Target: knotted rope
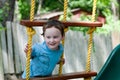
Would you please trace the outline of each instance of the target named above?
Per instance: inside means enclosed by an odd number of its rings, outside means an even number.
[[[36,33],[34,29],[31,27],[26,27],[27,31],[28,39],[28,49],[27,54],[26,67],[26,80],[30,80],[30,64],[31,54],[32,40],[33,35]],[[31,0],[31,4],[30,17],[30,21],[33,21],[34,17],[35,4],[35,0]]]
[[[91,67],[91,54],[93,41],[93,32],[95,31],[96,27],[92,27],[94,28],[90,28],[88,32],[89,36],[88,45],[88,51],[86,65],[86,72],[90,72],[91,68],[90,65]],[[94,0],[93,2],[93,6],[92,17],[91,21],[94,22],[95,20],[96,10],[96,6],[97,0]],[[91,78],[85,78],[85,80],[91,80]]]

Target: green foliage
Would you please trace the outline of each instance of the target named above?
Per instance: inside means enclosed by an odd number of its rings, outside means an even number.
[[[113,20],[113,16],[111,15],[109,16],[106,17],[106,22],[107,23],[103,24],[103,26],[96,29],[95,33],[102,34],[107,34],[111,32],[113,29],[114,31],[114,26],[119,26],[115,23],[117,22]],[[116,24],[113,24],[114,23]]]
[[[100,33],[106,34],[113,30],[114,27],[115,29],[115,26],[119,26],[120,25],[120,21],[115,21],[113,18],[111,10],[111,6],[112,0],[98,0],[97,2],[97,6],[96,17],[100,16],[98,15],[102,15],[106,18],[106,22],[101,28],[97,28],[95,32],[98,33],[99,33],[102,34]],[[70,3],[69,3],[72,9],[73,8],[78,8],[78,7],[83,10],[85,11],[92,12],[92,9],[93,5],[92,7],[93,1],[94,0],[77,0],[73,1],[75,0],[70,0]],[[70,27],[71,30],[80,31],[84,32],[85,34],[87,32],[89,28],[88,27],[84,27],[80,26],[82,27]],[[83,15],[85,14],[81,15],[79,20],[82,21],[91,21],[91,16],[89,15]]]
[[[4,19],[9,15],[5,13],[9,10],[9,4],[8,3],[4,3],[6,4],[1,8],[0,9],[0,31],[3,30],[4,30],[6,29],[2,27],[4,27],[2,24],[2,23],[4,20]]]
[[[115,27],[114,26],[119,26],[120,25],[119,21],[115,21],[113,18],[111,11],[106,12],[108,13],[104,13],[104,15],[106,19],[106,23],[102,25],[104,26],[101,27],[96,29],[95,33],[102,34],[106,34],[113,30]],[[72,26],[68,28],[71,30],[76,31],[80,31],[84,33],[85,35],[86,33],[89,29],[89,27],[81,27],[83,26],[75,27],[76,26],[72,27]],[[83,13],[84,14],[80,14],[80,18],[79,16],[77,20],[82,21],[91,21],[92,15],[88,15]],[[70,7],[67,11],[67,21],[71,20],[71,18],[73,14],[71,12]],[[61,15],[59,19],[60,20],[64,19],[63,18],[63,15]],[[98,16],[99,15],[96,15],[96,19]],[[116,24],[113,24],[114,23]],[[116,27],[116,28],[117,28],[118,27]],[[118,30],[119,30],[119,29],[118,28]]]
[[[9,5],[10,4],[6,3],[5,4],[0,10],[0,24],[5,18],[6,17],[8,16],[9,15],[5,13],[9,10]]]
[[[97,5],[98,10],[97,11],[98,13],[104,15],[104,16],[112,14],[111,13],[111,6],[112,0],[98,0]]]
[[[7,29],[6,28],[2,26],[1,22],[0,24],[0,31]]]
[[[64,0],[43,0],[42,10],[51,11],[56,10],[54,11],[58,11],[63,10],[64,4]]]
[[[116,20],[118,21],[114,20],[114,16],[111,15],[113,14],[109,14],[109,16],[107,15],[105,19],[106,19],[106,23],[102,25],[104,26],[100,27],[97,27],[95,33],[100,34],[107,34],[111,32],[112,30],[116,30],[120,32],[119,26],[120,24],[120,20]],[[85,35],[86,33],[89,29],[89,27],[85,27],[79,26],[81,27],[69,27],[70,30],[76,31],[80,31],[84,33]],[[83,14],[81,15],[79,20],[82,21],[91,21],[91,16],[89,15],[85,15]]]
[[[72,15],[74,14],[71,13],[71,9],[69,7],[67,10],[67,15],[66,20],[69,21],[70,20]],[[63,20],[64,16],[62,14],[59,19],[61,22]]]
[[[89,29],[89,27],[85,27],[81,26],[77,27],[74,26],[73,28],[72,26],[68,28],[71,30],[76,31],[80,31],[84,33],[85,34]],[[79,18],[79,21],[91,21],[91,15],[81,14]],[[98,32],[99,32],[99,31],[98,30]]]
[[[41,10],[41,11],[39,12],[44,13],[51,11],[63,11],[64,4],[64,0],[51,0],[53,1],[49,0],[43,0]],[[93,0],[69,0],[68,5],[68,6],[70,9],[79,8],[86,11],[91,12],[92,12],[93,2]],[[29,19],[30,13],[30,6],[31,6],[30,2],[31,4],[30,0],[19,0],[18,4],[19,6],[19,10],[21,17],[21,19]],[[97,12],[98,16],[100,14],[104,15],[108,13],[110,10],[110,6],[111,8],[110,3],[111,5],[111,0],[98,0],[97,3]],[[35,13],[36,13],[38,6],[39,0],[35,0],[36,4],[34,5],[36,5],[35,9]]]
[[[65,1],[61,0],[51,0],[53,1],[49,0],[43,0],[43,1],[42,5],[43,3],[41,11],[39,12],[43,13],[54,10],[63,10],[63,2]],[[20,19],[29,19],[30,15],[30,12],[31,4],[30,0],[19,0],[18,4],[20,16]],[[39,3],[39,0],[35,0],[35,14],[36,14]],[[57,4],[57,5],[56,6],[56,4]]]
[[[30,4],[29,0],[19,0],[18,7],[19,5],[19,10],[21,18],[22,19],[29,19],[30,13]]]
[[[69,4],[71,8],[71,9],[78,8],[79,8],[86,11],[91,12],[92,12],[93,4],[93,0],[69,0]],[[109,11],[110,11],[111,5],[111,0],[97,0],[97,12],[98,16],[99,14],[103,15]]]
[[[92,0],[69,0],[69,4],[72,9],[77,8],[79,8],[83,10],[91,12],[92,8],[92,2],[93,4]]]
[[[20,16],[21,19],[29,19],[30,15],[30,12],[31,4],[30,0],[19,0],[18,4]],[[38,4],[39,0],[35,0],[35,14],[37,12]]]
[[[84,27],[80,26],[81,27],[69,27],[69,29],[76,31],[81,31],[85,33],[90,29],[88,27]],[[79,21],[91,21],[91,15],[89,15],[81,14],[79,18]]]
[[[112,0],[97,0],[97,4],[96,17],[98,17],[98,15],[101,15],[105,17],[106,18],[106,22],[103,26],[102,28],[97,28],[95,32],[98,33],[106,33],[110,32],[113,28],[117,29],[118,28],[114,26],[118,26],[120,25],[120,21],[114,21],[113,18],[111,10],[111,6]],[[71,13],[71,9],[78,8],[83,9],[81,10],[87,11],[91,13],[92,12],[93,4],[93,0],[69,0],[68,5],[68,9],[67,14],[68,12],[67,16],[67,20],[70,20],[72,15],[74,15]],[[41,11],[39,12],[44,13],[45,13],[49,11],[61,11],[59,10],[63,11],[64,0],[43,0],[42,7]],[[29,18],[30,10],[30,1],[28,0],[19,0],[19,9],[21,16],[22,19],[27,19]],[[70,27],[71,30],[80,31],[81,31],[85,33],[87,32],[89,28],[88,27],[84,27],[80,26],[82,27]],[[79,20],[82,21],[91,21],[91,16],[89,15],[84,15],[84,14],[80,16]],[[63,19],[63,15],[61,15],[60,18],[61,21]],[[40,1],[36,0],[36,4],[37,3]]]

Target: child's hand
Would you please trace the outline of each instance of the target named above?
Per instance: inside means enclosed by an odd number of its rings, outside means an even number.
[[[62,57],[58,63],[59,64],[62,62],[63,65],[65,63],[65,59],[63,58]]]
[[[27,56],[28,48],[28,44],[27,44],[24,50],[24,51],[26,54]],[[32,50],[31,48],[30,50]]]
[[[27,44],[24,50],[24,51],[27,55],[28,49],[28,44]]]

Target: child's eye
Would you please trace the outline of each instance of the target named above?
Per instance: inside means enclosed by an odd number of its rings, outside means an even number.
[[[54,36],[54,38],[58,38],[58,36]]]
[[[50,36],[47,36],[47,38],[50,38]]]

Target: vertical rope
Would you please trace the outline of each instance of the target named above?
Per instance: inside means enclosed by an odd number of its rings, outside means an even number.
[[[93,6],[92,17],[91,21],[94,22],[95,21],[96,9],[97,0],[94,0],[93,2]]]
[[[26,67],[26,80],[30,80],[30,63],[31,53],[32,41],[32,37],[35,33],[35,30],[33,28],[27,27],[26,30],[27,28],[28,41],[28,50],[27,54]],[[31,4],[30,17],[30,21],[33,21],[34,17],[34,12],[35,4],[35,0],[31,0]]]
[[[86,72],[90,72],[91,68],[90,65],[91,67],[91,61],[90,63],[91,59],[91,53],[92,49],[93,37],[93,32],[94,32],[96,28],[94,27],[92,28],[90,28],[88,32],[88,33],[90,37],[89,36],[88,47],[88,52],[87,56],[88,54],[87,58],[86,67]],[[94,22],[95,20],[96,10],[96,6],[97,0],[94,0],[93,2],[93,6],[92,17],[91,21]],[[85,80],[91,80],[91,77],[87,78],[83,79]]]
[[[68,0],[64,0],[64,12],[63,17],[63,21],[66,21],[67,13],[68,4]]]
[[[35,0],[31,0],[31,4],[30,17],[30,21],[33,21],[34,19],[35,6]]]
[[[64,12],[63,17],[63,21],[66,21],[67,13],[68,1],[69,0],[64,0]],[[59,75],[63,74],[62,73],[62,70],[63,62],[60,62],[59,71]],[[62,54],[61,59],[65,58],[64,57],[64,54]],[[67,32],[68,29],[66,29],[68,28],[64,29],[64,32]],[[62,44],[64,45],[64,40],[62,40]]]

